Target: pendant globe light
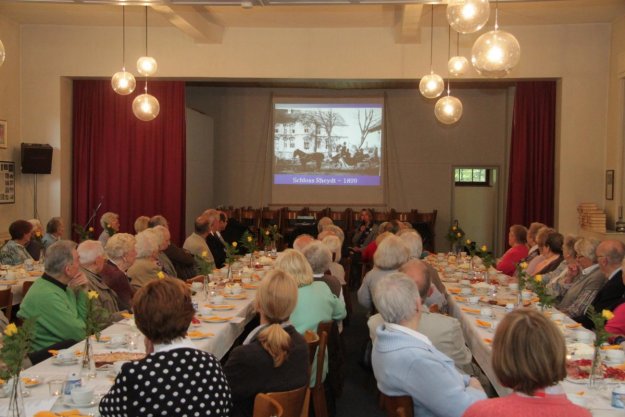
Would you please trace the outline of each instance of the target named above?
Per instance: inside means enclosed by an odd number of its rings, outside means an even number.
[[[459,54],[459,33],[457,33],[456,56],[451,57],[448,61],[448,71],[451,75],[456,77],[461,76],[467,73],[469,69],[469,62],[467,58]]]
[[[427,98],[435,98],[439,96],[444,89],[444,82],[441,76],[434,73],[433,68],[433,23],[434,7],[432,4],[431,9],[431,39],[430,58],[430,73],[422,77],[419,84],[419,89],[422,95]]]
[[[132,73],[126,71],[125,62],[125,6],[122,6],[123,23],[122,25],[123,29],[122,58],[122,70],[114,74],[111,81],[112,87],[114,91],[118,94],[123,95],[127,95],[133,92],[136,86],[136,82],[135,78]]]
[[[438,100],[435,106],[435,115],[438,121],[444,124],[449,125],[456,123],[461,119],[463,112],[463,106],[461,101],[456,97],[450,95],[449,80],[448,82],[447,95]]]
[[[495,26],[494,30],[486,33],[482,35],[477,39],[472,48],[472,63],[477,72],[482,75],[489,77],[498,78],[506,75],[517,65],[520,60],[520,45],[516,38],[511,34],[505,31],[499,30],[498,23],[498,3],[496,3]]]
[[[137,60],[137,69],[140,74],[147,77],[155,74],[157,70],[157,64],[156,60],[152,57],[148,55],[148,8],[149,7],[145,6],[145,40],[146,42],[145,55],[141,57]]]
[[[489,0],[449,0],[446,11],[448,21],[452,28],[456,31],[464,34],[478,32],[487,22],[490,15],[490,9]]]
[[[146,79],[144,94],[139,95],[133,100],[132,107],[133,112],[135,116],[139,119],[143,121],[150,121],[155,119],[158,115],[160,111],[160,105],[157,99],[153,96],[148,93],[148,84]]]

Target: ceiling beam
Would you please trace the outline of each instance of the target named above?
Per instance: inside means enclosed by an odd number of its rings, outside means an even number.
[[[222,43],[224,28],[222,26],[210,21],[206,16],[208,12],[205,8],[197,6],[193,7],[188,7],[158,4],[159,5],[151,5],[152,9],[158,12],[168,19],[170,23],[192,39],[197,43],[207,44],[212,43]]]
[[[395,31],[395,39],[397,43],[420,43],[420,22],[423,9],[423,4],[407,4],[399,7],[396,13],[396,21],[394,29]]]

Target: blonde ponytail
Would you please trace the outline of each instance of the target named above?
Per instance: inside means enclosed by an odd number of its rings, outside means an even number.
[[[274,368],[280,367],[287,358],[291,347],[291,337],[280,324],[275,323],[268,326],[259,333],[258,339],[262,346],[270,355],[273,359],[274,364]]]

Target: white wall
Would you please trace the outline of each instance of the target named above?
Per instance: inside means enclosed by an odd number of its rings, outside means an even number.
[[[149,48],[159,62],[159,76],[179,78],[368,79],[414,79],[428,72],[429,28],[422,29],[421,45],[395,44],[392,31],[380,28],[318,29],[273,29],[229,28],[225,33],[223,43],[216,45],[197,45],[173,28],[152,28]],[[510,28],[522,45],[521,63],[510,76],[514,78],[561,78],[561,116],[558,127],[559,143],[558,168],[560,172],[556,198],[556,225],[565,233],[576,230],[576,205],[582,201],[602,201],[607,129],[606,123],[610,46],[610,24],[588,24],[523,27]],[[24,139],[47,142],[59,150],[69,146],[70,140],[64,133],[61,104],[61,77],[108,77],[121,67],[117,40],[121,37],[120,28],[100,27],[96,28],[31,25],[21,28],[21,126]],[[59,169],[70,162],[62,154],[53,161],[53,173],[44,185],[46,192],[40,197],[42,217],[58,214],[70,186]],[[137,28],[127,31],[128,61],[132,62],[140,53],[143,32]],[[447,175],[447,169],[432,163],[427,172],[427,176]],[[436,50],[435,68],[442,67],[446,61],[447,49]],[[428,194],[437,192],[423,178],[418,185],[427,202]],[[397,166],[402,178],[416,175],[410,166]],[[430,151],[427,147],[418,150],[412,143],[401,144],[402,152]],[[474,37],[465,36],[460,51],[467,54]],[[447,28],[435,29],[436,39],[447,38]],[[239,182],[244,182],[240,192],[248,192],[248,178],[242,175]],[[465,117],[468,121],[472,110],[466,107]],[[488,119],[470,123],[490,123]],[[471,134],[466,128],[462,134]]]

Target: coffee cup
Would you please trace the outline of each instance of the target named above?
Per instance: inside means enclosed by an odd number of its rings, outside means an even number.
[[[607,360],[612,363],[621,363],[625,362],[625,352],[619,349],[620,350],[607,350]]]
[[[79,387],[75,387],[71,392],[71,397],[74,404],[79,405],[86,405],[90,404],[93,400],[94,396],[94,391],[92,387],[81,386]]]
[[[199,308],[199,314],[203,316],[208,316],[212,315],[212,311],[213,312],[211,308],[204,306],[203,306]]]
[[[75,353],[72,351],[67,349],[65,350],[60,350],[56,356],[58,360],[63,361],[70,361],[75,359],[76,357]]]
[[[480,311],[480,315],[484,317],[492,317],[493,313],[493,312],[492,308],[488,307],[482,307]]]
[[[218,305],[223,303],[224,301],[224,297],[220,294],[216,294],[211,297],[211,302],[214,304]]]
[[[203,283],[199,282],[193,282],[191,285],[191,287],[194,291],[198,292],[202,290],[203,288]]]
[[[524,300],[530,300],[532,297],[532,292],[530,291],[524,290],[521,295],[521,298]]]
[[[125,343],[126,342],[126,338],[124,334],[114,334],[110,336],[110,344],[113,345],[121,345]]]
[[[472,294],[472,289],[468,287],[465,287],[461,288],[461,294],[465,295],[469,295]]]
[[[468,298],[469,303],[472,304],[478,304],[480,297],[478,296],[472,296]]]
[[[593,337],[592,333],[586,330],[576,330],[575,332],[575,336],[576,340],[582,343],[591,343],[593,338]]]

